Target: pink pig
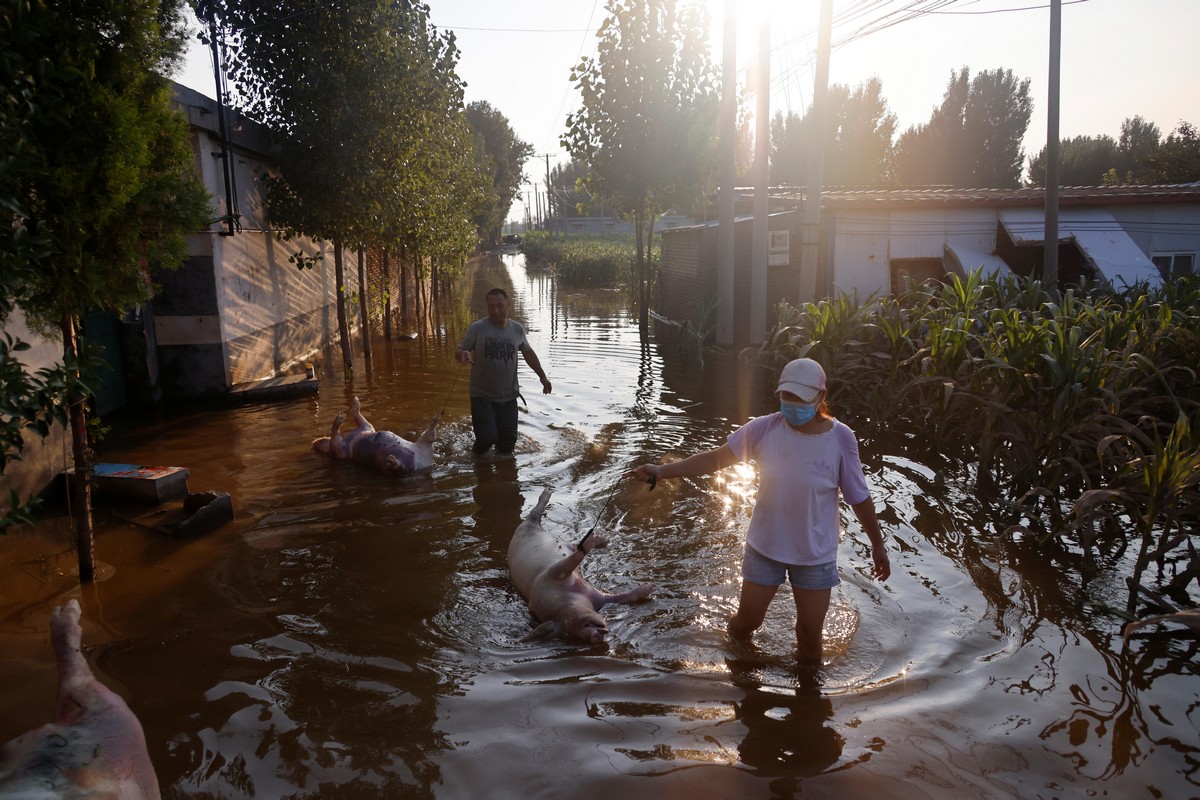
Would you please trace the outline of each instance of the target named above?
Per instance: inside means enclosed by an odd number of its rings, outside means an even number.
[[[50,624],[59,677],[58,695],[52,722],[26,733],[0,748],[0,798],[120,798],[125,799],[160,798],[159,785],[148,754],[142,727],[124,700],[96,680],[81,650],[80,605],[73,598],[53,613]]]
[[[346,417],[345,413],[339,413],[332,426],[331,435],[314,440],[313,447],[317,452],[327,455],[334,459],[350,459],[389,475],[399,475],[428,468],[433,465],[433,444],[440,415],[435,416],[429,428],[413,443],[389,431],[378,431],[361,415],[361,405],[358,397],[354,397],[350,411],[358,426],[345,434],[340,433],[340,428]]]
[[[541,493],[538,503],[516,530],[510,542],[508,553],[510,574],[518,590],[527,601],[531,612],[542,623],[523,640],[562,635],[581,642],[602,643],[607,632],[606,621],[597,611],[609,603],[629,603],[645,599],[655,588],[653,584],[643,584],[621,594],[609,594],[594,587],[583,578],[578,569],[585,556],[593,550],[607,545],[607,539],[600,533],[591,533],[574,549],[551,535],[539,523],[552,493],[548,487]]]

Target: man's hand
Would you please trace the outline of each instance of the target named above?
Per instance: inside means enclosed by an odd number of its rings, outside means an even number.
[[[541,379],[543,394],[550,394],[552,390],[552,386],[550,380],[546,377],[542,375]]]
[[[473,364],[473,355],[470,351],[462,349],[456,349],[455,354],[456,359],[461,363],[466,364]]]

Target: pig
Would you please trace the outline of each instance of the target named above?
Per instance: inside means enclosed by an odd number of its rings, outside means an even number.
[[[0,798],[160,798],[160,791],[140,723],[123,699],[96,680],[81,650],[80,604],[73,598],[53,612],[49,628],[58,670],[58,692],[52,722],[22,735],[0,748]]]
[[[607,631],[605,619],[597,610],[610,603],[630,603],[646,599],[655,588],[653,584],[642,584],[624,593],[610,594],[591,586],[577,570],[586,554],[607,544],[607,539],[600,533],[589,533],[575,548],[550,535],[541,525],[541,519],[552,492],[547,487],[530,513],[516,529],[508,547],[508,561],[511,577],[534,617],[541,622],[523,641],[559,636],[591,644],[603,642]]]
[[[335,417],[330,436],[315,439],[312,444],[315,450],[334,459],[350,459],[388,475],[400,475],[428,468],[433,465],[433,447],[440,415],[435,415],[428,429],[413,443],[389,431],[378,431],[362,416],[360,399],[355,396],[350,411],[358,426],[343,435],[339,430],[346,417],[345,411]]]

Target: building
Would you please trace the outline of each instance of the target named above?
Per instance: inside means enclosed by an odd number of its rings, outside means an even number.
[[[823,192],[817,282],[819,296],[856,292],[862,297],[899,291],[907,277],[919,281],[981,268],[988,274],[1040,275],[1044,247],[1044,193],[1042,189],[830,190]],[[1143,283],[1154,285],[1172,276],[1195,271],[1200,247],[1200,183],[1173,186],[1069,187],[1060,190],[1059,233],[1059,279],[1068,285],[1086,278],[1119,287]],[[800,280],[799,244],[804,191],[772,190],[770,201],[767,281],[751,285],[752,216],[738,215],[735,221],[734,343],[759,343],[767,331],[750,331],[750,303],[765,303],[767,327],[775,325],[773,310],[781,299],[798,305]],[[662,316],[700,331],[711,331],[717,302],[717,221],[663,231],[657,310]]]
[[[151,402],[225,398],[235,387],[303,370],[306,360],[339,341],[336,306],[336,280],[331,245],[300,237],[285,240],[266,222],[265,177],[276,173],[272,150],[264,131],[247,118],[227,111],[223,126],[216,101],[175,83],[175,100],[190,123],[195,168],[213,199],[213,219],[206,229],[189,236],[187,261],[177,270],[156,272],[153,300],[120,316],[98,311],[84,315],[83,334],[101,347],[107,365],[94,398],[92,411],[104,416],[125,406]],[[28,437],[21,461],[11,463],[0,478],[0,494],[7,499],[6,486],[17,490],[21,501],[38,492],[71,463],[70,444],[63,430],[55,429],[47,438]],[[21,359],[30,371],[62,361],[62,342],[43,339],[28,330],[19,312],[6,322],[5,331],[34,345]],[[392,258],[389,285],[392,308],[402,314],[417,303],[416,273]],[[385,261],[382,252],[364,253],[374,317],[382,305],[377,290]],[[357,252],[345,251],[345,293],[351,298],[359,292]],[[358,303],[346,303],[350,330],[357,336],[361,320]],[[295,262],[298,255],[305,260],[303,269]]]

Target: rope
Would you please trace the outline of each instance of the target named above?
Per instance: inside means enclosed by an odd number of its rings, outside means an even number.
[[[603,516],[616,489],[625,475],[621,475],[614,483],[606,499],[605,503],[592,526],[586,534],[581,539],[577,545],[577,550],[582,550],[584,544],[593,533],[600,520]],[[652,476],[650,483],[650,491],[655,488],[657,480],[657,476]]]
[[[463,362],[459,362],[459,368],[455,373],[455,378],[445,398],[442,409],[439,416],[444,416],[446,409],[448,406],[448,402],[457,384],[458,379],[462,372],[461,367],[463,366]]]

